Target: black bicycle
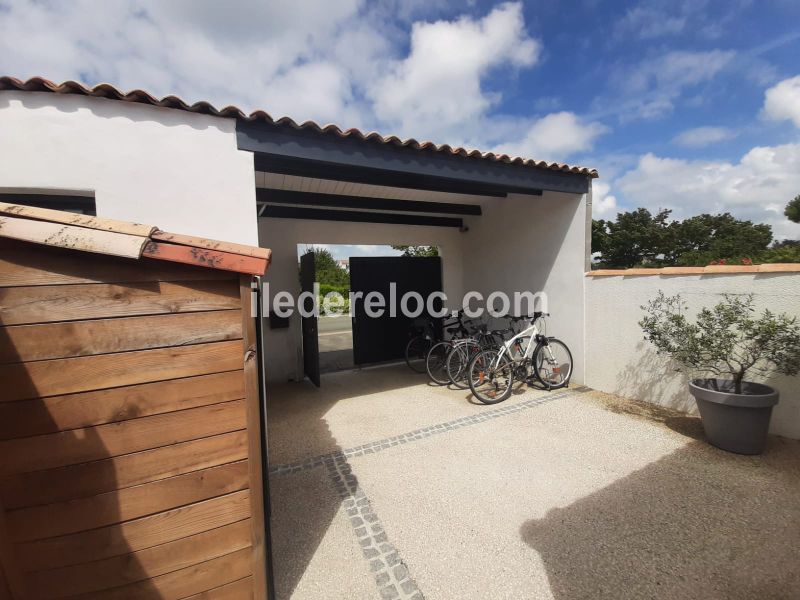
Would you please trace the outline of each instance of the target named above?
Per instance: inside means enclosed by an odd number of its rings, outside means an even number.
[[[458,311],[452,319],[437,327],[434,320],[429,317],[421,317],[414,320],[410,338],[406,346],[405,353],[406,364],[416,373],[426,373],[426,361],[429,353],[433,346],[442,340],[442,329],[452,336],[457,335],[462,337],[468,334],[463,318],[463,311]]]

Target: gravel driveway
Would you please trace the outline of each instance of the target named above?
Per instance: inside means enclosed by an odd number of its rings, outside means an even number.
[[[328,374],[319,390],[307,383],[270,386],[269,422],[274,563],[278,598],[429,598],[799,598],[800,589],[800,443],[773,437],[761,458],[727,454],[704,443],[698,420],[578,387],[549,393],[524,387],[504,403],[491,407],[471,403],[467,392],[433,387],[403,366]]]

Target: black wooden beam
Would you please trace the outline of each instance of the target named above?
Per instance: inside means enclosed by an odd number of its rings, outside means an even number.
[[[468,204],[405,200],[367,197],[283,190],[268,188],[256,188],[256,194],[257,202],[268,204],[291,204],[295,205],[348,208],[383,210],[392,211],[449,214],[478,216],[482,214],[481,206],[476,204]]]
[[[462,181],[455,179],[360,167],[349,166],[333,163],[263,154],[255,154],[255,170],[288,175],[391,187],[492,197],[506,197],[507,190],[498,186]]]
[[[27,206],[74,212],[87,215],[96,216],[96,208],[95,199],[92,197],[72,195],[15,193],[3,192],[0,195],[0,202],[19,204]]]
[[[236,124],[238,149],[254,152],[256,169],[286,174],[391,186],[493,196],[509,193],[534,193],[538,190],[544,190],[582,194],[588,192],[590,176],[472,157],[467,157],[429,150],[422,150],[348,137],[344,138],[336,134],[269,124],[264,122],[239,120]]]
[[[408,225],[435,226],[463,228],[463,222],[461,218],[415,215],[405,214],[323,209],[272,205],[265,205],[263,212],[259,215],[263,217],[334,221],[372,223],[382,223]]]

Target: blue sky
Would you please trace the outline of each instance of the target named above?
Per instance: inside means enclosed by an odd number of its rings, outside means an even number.
[[[290,2],[179,0],[25,2],[0,0],[0,73],[21,77],[40,75],[54,80],[77,79],[89,84],[107,81],[124,88],[143,88],[156,95],[178,94],[190,102],[205,99],[217,105],[236,104],[247,110],[261,107],[275,116],[285,115],[434,141],[597,167],[602,177],[595,182],[595,216],[604,217],[639,206],[672,208],[678,218],[702,212],[729,211],[740,217],[770,223],[778,237],[800,238],[800,228],[782,217],[783,205],[800,192],[800,3],[795,0],[696,1],[450,2],[443,0],[294,0]]]

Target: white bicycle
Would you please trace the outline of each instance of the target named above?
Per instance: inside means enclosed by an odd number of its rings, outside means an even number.
[[[562,388],[568,385],[573,369],[572,355],[565,343],[540,331],[539,324],[543,324],[547,313],[536,312],[531,316],[517,319],[530,319],[530,326],[523,330],[504,342],[499,349],[488,349],[477,354],[470,363],[468,369],[468,380],[470,389],[475,397],[484,404],[494,404],[506,400],[510,395],[515,381],[530,382],[537,380],[548,390]]]

